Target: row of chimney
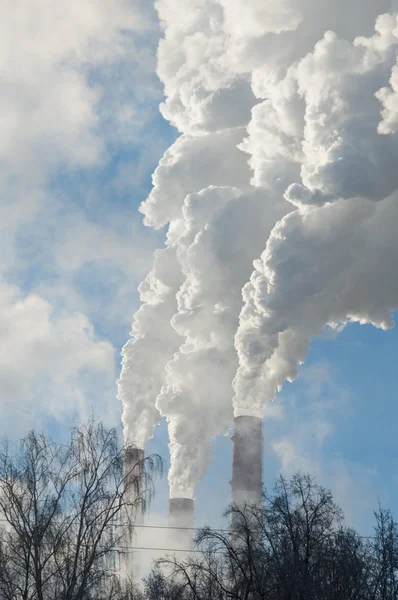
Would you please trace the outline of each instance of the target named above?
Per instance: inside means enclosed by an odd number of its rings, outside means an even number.
[[[256,503],[261,502],[262,486],[262,420],[256,417],[248,416],[238,416],[234,420],[232,477],[231,486],[231,503],[240,505],[245,502]],[[194,525],[194,499],[181,497],[169,499],[169,525],[173,530],[173,538],[182,549],[191,547]],[[144,450],[131,447],[126,450],[125,457],[125,472],[136,478],[142,468],[144,456]],[[135,523],[142,524],[142,514],[137,510],[135,515],[133,515]],[[130,494],[141,493],[140,484],[131,487]],[[134,558],[131,562],[137,562]]]

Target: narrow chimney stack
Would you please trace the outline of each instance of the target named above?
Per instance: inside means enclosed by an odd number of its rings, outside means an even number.
[[[191,551],[193,545],[194,523],[194,500],[190,498],[176,497],[178,498],[170,498],[169,503],[169,517],[170,537],[173,542],[176,549]]]
[[[237,504],[242,504],[246,502],[257,504],[261,502],[262,492],[262,419],[251,416],[239,416],[234,419],[233,450],[233,462],[231,488],[232,488],[232,503]]]
[[[133,446],[129,446],[125,449],[124,458],[124,469],[126,485],[128,489],[125,501],[131,505],[126,508],[125,517],[126,515],[124,542],[124,548],[122,564],[124,573],[127,577],[132,576],[136,578],[139,577],[140,566],[139,551],[133,548],[138,547],[137,538],[139,534],[139,529],[133,528],[143,524],[142,498],[143,486],[144,450]],[[130,523],[132,527],[130,530]]]
[[[144,450],[133,446],[128,446],[125,451],[125,455],[124,459],[125,463],[125,474],[129,487],[129,501],[134,501],[142,492],[142,479],[144,460]]]

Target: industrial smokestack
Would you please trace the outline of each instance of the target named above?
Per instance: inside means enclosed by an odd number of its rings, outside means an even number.
[[[134,502],[138,503],[131,516],[137,517],[139,513],[142,514],[140,499],[142,492],[142,480],[144,461],[144,450],[133,446],[130,446],[125,449],[124,466],[127,488],[128,486],[128,501],[132,503]]]
[[[187,550],[189,551],[193,546],[194,520],[194,500],[190,498],[181,498],[170,498],[169,503],[169,524],[171,537],[176,549]]]
[[[144,450],[133,446],[130,446],[125,449],[124,460],[125,483],[127,490],[125,502],[131,505],[126,507],[125,518],[125,528],[123,556],[124,569],[126,576],[139,577],[139,553],[133,549],[137,544],[137,536],[139,532],[133,528],[143,523],[143,505],[142,501],[143,483],[144,455]]]
[[[232,488],[232,504],[242,504],[246,502],[257,504],[261,502],[262,490],[262,419],[250,416],[238,416],[234,420],[233,451],[233,462],[231,488]]]

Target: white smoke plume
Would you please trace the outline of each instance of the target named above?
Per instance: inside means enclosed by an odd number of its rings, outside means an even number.
[[[209,443],[218,433],[226,431],[232,420],[232,381],[238,365],[234,342],[242,301],[241,290],[251,271],[253,260],[263,246],[274,224],[285,212],[285,203],[268,194],[268,207],[263,193],[253,192],[246,196],[235,188],[208,187],[197,194],[187,195],[183,209],[183,225],[175,244],[185,280],[177,295],[178,309],[172,320],[172,325],[184,341],[176,354],[166,367],[166,383],[157,401],[157,408],[168,418],[171,454],[170,489],[172,496],[193,496],[196,485],[204,474],[211,456]]]
[[[187,17],[186,23],[180,22],[174,37],[169,35],[173,28],[173,21],[168,25],[164,21],[165,39],[159,47],[159,73],[164,82],[168,98],[163,109],[165,116],[184,133],[165,154],[153,176],[153,190],[141,208],[147,225],[157,228],[169,224],[166,249],[157,253],[153,270],[140,288],[143,305],[136,315],[131,339],[123,349],[123,364],[118,393],[124,405],[123,417],[126,438],[142,446],[150,436],[161,415],[168,418],[172,464],[171,479],[172,495],[192,495],[195,485],[207,467],[211,438],[228,425],[232,417],[231,399],[232,389],[231,384],[237,365],[233,341],[240,309],[241,287],[250,275],[252,260],[261,251],[270,230],[278,218],[286,212],[279,207],[286,203],[280,196],[275,217],[259,233],[252,246],[241,240],[245,252],[239,256],[238,265],[244,263],[245,270],[238,269],[234,292],[236,299],[226,300],[211,287],[211,264],[218,260],[220,264],[218,271],[223,273],[222,262],[228,263],[228,249],[216,256],[218,235],[213,232],[227,203],[253,191],[247,157],[238,147],[243,140],[251,109],[255,101],[249,80],[228,75],[220,65],[217,73],[211,74],[211,66],[196,89],[198,102],[192,102],[190,86],[201,61],[198,37],[193,26],[195,20],[190,5],[178,7]],[[176,99],[177,111],[172,106],[174,69],[181,46],[178,40],[182,37],[187,40],[187,53],[181,58],[183,70],[187,70],[187,109],[178,110],[182,99]],[[212,21],[213,16],[204,2],[196,25],[203,28],[205,37],[200,43],[207,46],[206,35],[215,46],[207,50],[217,56],[224,51],[218,47],[225,34]],[[198,412],[201,416],[200,430],[186,426]],[[228,338],[229,355],[221,356],[225,348],[217,346],[223,336]],[[183,377],[178,374],[178,366],[184,362],[188,347],[193,355],[185,361]],[[237,228],[233,212],[226,210],[234,232]],[[214,374],[204,387],[205,373],[210,367]],[[244,215],[247,222],[257,217],[259,210]],[[209,320],[200,326],[200,337],[196,334],[198,318]],[[227,382],[218,381],[225,363]],[[211,340],[208,333],[213,326],[220,328]],[[173,3],[163,3],[163,9],[174,9]],[[173,59],[171,75],[166,73],[170,59]],[[225,105],[223,89],[232,100]],[[212,84],[208,94],[204,87],[211,78]],[[231,281],[224,288],[230,297]],[[157,7],[162,20],[162,2]],[[177,90],[182,91],[181,82],[177,81]],[[202,251],[207,253],[200,265]],[[264,218],[259,214],[258,227]],[[227,191],[215,186],[228,186]],[[192,258],[195,253],[199,261]]]
[[[391,313],[398,305],[397,267],[394,226],[397,217],[398,181],[395,163],[398,151],[398,139],[395,134],[397,110],[395,85],[398,42],[397,15],[385,14],[377,18],[375,35],[368,37],[358,37],[351,43],[328,31],[311,52],[288,75],[296,80],[297,113],[304,107],[301,140],[301,183],[290,184],[284,197],[299,208],[285,217],[275,228],[249,282],[244,288],[244,302],[236,342],[240,365],[235,380],[235,414],[262,414],[265,403],[274,397],[286,379],[294,380],[297,376],[298,365],[304,361],[311,338],[326,325],[332,326],[353,321],[387,328],[393,325]],[[293,155],[288,142],[285,154]]]
[[[132,339],[125,345],[119,392],[124,404],[125,436],[143,446],[161,416],[169,422],[171,468],[169,476],[171,496],[191,496],[211,457],[211,438],[227,429],[234,414],[260,415],[286,379],[294,379],[312,337],[324,327],[355,320],[386,328],[392,325],[391,312],[398,303],[394,238],[398,177],[396,168],[398,117],[397,21],[390,0],[271,0],[265,4],[262,0],[158,0],[155,4],[163,31],[158,51],[158,72],[166,93],[160,112],[182,134],[162,158],[153,176],[153,190],[141,207],[146,225],[157,228],[168,226],[166,249],[156,252],[153,270],[140,289],[144,304],[135,317]]]
[[[155,405],[155,400],[164,382],[164,368],[169,359],[178,348],[180,343],[179,336],[171,326],[170,321],[176,310],[176,294],[182,282],[182,276],[174,248],[155,251],[153,268],[139,288],[140,296],[143,304],[136,314],[131,333],[132,337],[125,345],[122,352],[122,369],[118,385],[118,396],[123,404],[123,420],[126,443],[134,444],[141,449],[152,435],[154,427],[162,419]]]

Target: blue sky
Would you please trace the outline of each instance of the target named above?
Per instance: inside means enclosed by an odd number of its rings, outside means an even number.
[[[150,4],[135,2],[128,9],[123,1],[87,2],[87,13],[80,15],[78,2],[61,3],[56,12],[37,0],[28,14],[19,15],[10,40],[3,20],[0,31],[14,57],[0,86],[3,91],[0,155],[0,222],[0,392],[2,431],[14,439],[35,426],[60,439],[77,416],[85,418],[93,411],[108,424],[120,426],[121,406],[116,397],[116,383],[120,370],[120,350],[128,338],[132,318],[139,305],[137,287],[151,267],[153,251],[164,244],[165,230],[156,231],[144,226],[138,208],[151,191],[151,175],[163,153],[177,137],[177,133],[158,112],[163,88],[155,73],[159,28]],[[331,487],[351,522],[367,534],[371,529],[371,515],[379,500],[394,510],[398,500],[398,462],[396,448],[398,329],[383,331],[368,325],[350,324],[339,333],[327,331],[312,341],[307,359],[296,382],[286,384],[264,419],[264,482],[269,487],[280,471],[288,475],[298,470],[313,472],[321,484]],[[216,524],[229,499],[232,443],[227,435],[213,440],[214,459],[196,492],[196,522]],[[159,452],[168,462],[167,431],[164,420],[147,446],[148,452]],[[153,509],[154,515],[166,514],[168,493],[166,478],[160,482]],[[1,11],[14,17],[14,3],[9,0]]]

